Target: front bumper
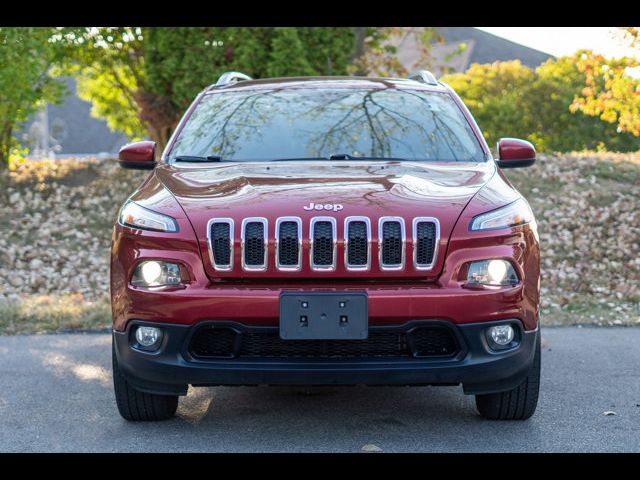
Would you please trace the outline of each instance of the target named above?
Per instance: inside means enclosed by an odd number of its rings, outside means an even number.
[[[533,362],[539,329],[525,330],[519,320],[505,320],[458,325],[450,324],[458,339],[461,347],[459,353],[453,358],[317,359],[244,359],[240,358],[197,360],[188,355],[186,346],[195,326],[190,326],[134,320],[128,323],[125,331],[113,331],[113,341],[119,366],[130,383],[137,389],[151,393],[185,395],[189,385],[200,386],[223,385],[453,385],[462,384],[465,394],[482,394],[509,390],[516,387],[525,379]],[[163,344],[158,352],[143,352],[132,347],[132,332],[136,325],[160,326],[164,332]],[[515,326],[519,340],[518,345],[506,351],[493,351],[487,343],[485,332],[488,327],[509,322]]]

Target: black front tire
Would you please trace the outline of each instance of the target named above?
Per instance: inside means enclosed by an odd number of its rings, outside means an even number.
[[[119,412],[123,418],[129,421],[154,421],[165,420],[173,417],[177,409],[178,403],[178,395],[159,395],[142,392],[132,387],[127,381],[119,368],[115,352],[115,348],[112,344],[113,379],[116,401]]]
[[[541,364],[541,346],[540,335],[538,335],[534,360],[529,373],[524,382],[517,387],[509,391],[475,396],[477,411],[485,418],[493,420],[524,420],[530,418],[534,413],[537,406],[539,391]]]

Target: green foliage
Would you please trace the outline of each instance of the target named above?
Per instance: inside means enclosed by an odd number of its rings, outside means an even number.
[[[133,140],[146,137],[148,128],[140,118],[137,95],[144,78],[143,39],[141,27],[57,27],[50,40],[63,52],[61,60],[56,66],[55,73],[75,76],[77,83],[78,95],[83,99],[92,103],[92,115],[105,120],[111,129],[121,131]]]
[[[579,94],[585,83],[585,75],[577,66],[577,55],[549,60],[534,70],[523,65],[518,61],[498,62],[482,65],[474,64],[464,73],[445,76],[442,80],[451,85],[463,99],[476,118],[489,144],[494,145],[500,137],[516,137],[529,139],[540,151],[569,151],[592,150],[634,151],[640,149],[640,140],[629,134],[619,133],[614,126],[596,118],[572,111],[571,106],[575,96]]]
[[[640,80],[627,74],[629,69],[638,69],[640,63],[637,59],[626,57],[615,59],[609,59],[589,51],[581,51],[576,65],[580,71],[584,73],[585,80],[580,95],[576,95],[571,110],[582,112],[587,115],[595,116],[607,122],[616,124],[619,131],[628,132],[636,136],[640,136]],[[638,30],[633,27],[628,27],[635,35],[634,45],[638,48]]]
[[[301,40],[295,28],[287,27],[275,28],[273,39],[271,43],[271,50],[267,67],[267,75],[270,77],[280,77],[293,75],[306,76],[315,74],[314,70],[306,57],[306,47]]]
[[[93,103],[93,115],[106,119],[110,128],[122,131],[133,138],[144,136],[145,132],[162,146],[166,143],[170,134],[184,111],[199,91],[215,81],[223,72],[230,70],[242,71],[255,78],[272,76],[315,75],[327,74],[330,64],[332,75],[346,74],[353,45],[353,34],[351,28],[330,28],[310,27],[292,28],[188,27],[184,28],[94,27],[58,29],[55,39],[67,49],[67,60],[62,71],[78,77],[80,95]]]
[[[14,152],[17,145],[13,135],[16,126],[28,119],[29,115],[35,112],[47,102],[57,102],[64,92],[64,86],[49,75],[51,67],[60,54],[56,46],[48,41],[52,29],[29,27],[0,27],[0,169],[6,168],[12,152]]]
[[[84,100],[92,103],[91,115],[97,118],[105,119],[110,129],[121,131],[134,141],[146,137],[146,130],[139,117],[135,113],[137,106],[135,99],[131,92],[136,92],[136,80],[123,66],[115,66],[108,70],[91,66],[83,69],[81,74],[77,79],[77,95]]]

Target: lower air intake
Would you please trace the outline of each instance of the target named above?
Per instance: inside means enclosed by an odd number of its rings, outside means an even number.
[[[286,358],[294,359],[307,358],[416,358],[445,358],[454,356],[461,350],[455,335],[450,328],[437,325],[417,327],[406,331],[387,329],[370,330],[368,338],[363,340],[281,340],[277,328],[255,331],[238,331],[229,327],[202,327],[193,337],[189,346],[189,351],[192,356],[199,359],[214,358]]]

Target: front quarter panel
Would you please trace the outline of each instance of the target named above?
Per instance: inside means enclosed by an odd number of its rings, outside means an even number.
[[[207,283],[206,276],[193,227],[179,204],[153,175],[129,198],[144,207],[173,217],[178,224],[179,231],[175,233],[155,232],[122,226],[116,220],[112,236],[110,280],[113,322],[115,330],[124,330],[128,317],[128,313],[133,309],[132,296],[127,294],[129,290],[137,290],[129,282],[135,268],[140,261],[157,259],[174,260],[182,266],[187,285],[204,287]],[[136,301],[135,311],[151,316],[167,314],[167,305],[154,302],[151,297],[149,302]],[[183,289],[154,290],[169,295],[183,290]],[[177,310],[173,314],[180,315],[180,303],[171,307]]]
[[[475,216],[509,204],[521,197],[519,193],[503,180],[498,171],[470,202],[461,215],[451,235],[447,253],[447,260],[440,280],[443,285],[452,287],[463,283],[466,275],[465,265],[472,261],[496,258],[511,260],[522,282],[522,288],[514,289],[514,294],[503,295],[505,307],[513,308],[511,313],[522,320],[527,330],[536,329],[539,310],[540,288],[540,249],[536,222],[515,227],[483,231],[471,231],[470,226]]]

